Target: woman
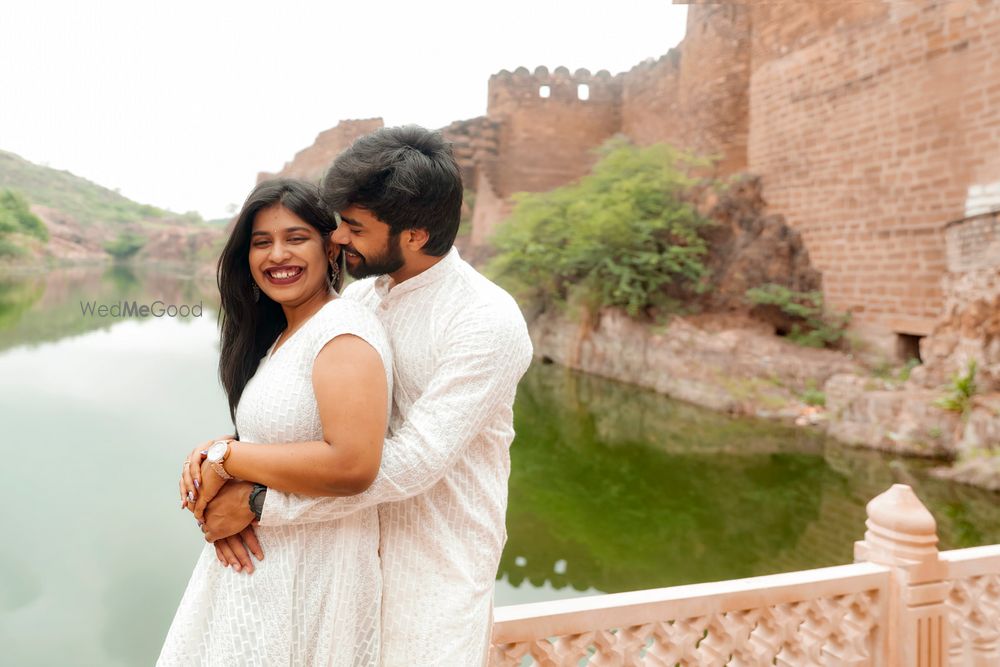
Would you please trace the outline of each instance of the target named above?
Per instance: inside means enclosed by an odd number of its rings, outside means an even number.
[[[392,365],[387,337],[375,315],[359,304],[337,298],[342,266],[339,247],[329,239],[335,223],[320,208],[317,188],[297,181],[281,180],[259,184],[246,201],[220,259],[218,278],[223,316],[220,373],[239,438],[217,446],[209,457],[195,450],[181,481],[182,502],[199,513],[224,484],[256,481],[272,490],[313,496],[358,494],[370,485],[378,471],[391,397]],[[379,571],[377,511],[370,508],[333,522],[255,529],[264,554],[251,577],[221,565],[214,544],[205,545],[169,630],[157,665],[307,665],[366,666],[378,663],[381,580]]]

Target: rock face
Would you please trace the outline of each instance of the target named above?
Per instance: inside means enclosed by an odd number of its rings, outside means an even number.
[[[800,234],[788,225],[782,216],[765,213],[766,203],[763,198],[760,178],[752,175],[742,175],[718,197],[711,191],[700,193],[700,208],[715,224],[707,236],[710,247],[708,267],[712,273],[712,289],[704,305],[708,311],[746,310],[745,292],[750,288],[770,283],[779,284],[800,292],[821,290],[821,274],[812,267]],[[780,311],[757,308],[754,313],[779,328],[787,330],[791,323]]]
[[[690,318],[674,318],[667,326],[655,327],[637,322],[618,309],[599,312],[594,322],[580,324],[566,317],[549,313],[540,315],[530,326],[536,355],[572,368],[604,377],[638,385],[706,407],[735,414],[796,416],[799,393],[820,386],[834,374],[859,372],[860,368],[845,354],[833,351],[802,348],[773,335],[768,327],[738,315],[706,315]]]
[[[82,226],[71,216],[55,209],[43,206],[35,205],[31,209],[44,223],[49,232],[50,238],[42,251],[44,257],[59,261],[79,262],[84,261],[100,261],[108,257],[102,245],[106,239],[106,230],[96,226]]]
[[[941,393],[930,389],[918,388],[902,389],[872,378],[855,375],[834,375],[824,386],[829,414],[828,431],[833,437],[850,444],[858,444],[899,454],[920,456],[949,457],[954,455],[960,421],[956,413],[944,410],[934,405]]]
[[[988,213],[956,221],[946,231],[948,270],[942,288],[946,305],[945,313],[930,335],[919,343],[923,365],[914,369],[907,382],[887,383],[869,378],[834,376],[825,387],[831,415],[830,433],[844,441],[910,454],[941,455],[960,459],[954,469],[943,474],[957,480],[1000,489],[1000,428],[1000,214]],[[939,399],[954,393],[953,378],[967,372],[969,361],[975,361],[978,369],[975,379],[976,387],[963,414],[936,406]]]
[[[949,269],[942,283],[945,305],[944,315],[927,338],[921,341],[920,349],[924,364],[914,378],[925,386],[935,386],[948,382],[950,378],[966,369],[969,361],[975,361],[978,367],[977,382],[981,391],[1000,392],[1000,211],[968,217],[948,225],[945,234]]]
[[[32,211],[41,218],[50,234],[49,243],[37,244],[37,253],[27,260],[29,266],[41,261],[56,265],[67,263],[98,263],[112,261],[104,245],[122,233],[131,233],[146,239],[144,247],[135,255],[135,262],[197,264],[205,271],[214,271],[216,261],[224,243],[226,234],[224,228],[191,223],[181,220],[147,221],[142,224],[100,224],[82,225],[69,214],[43,206],[33,206]]]
[[[334,127],[320,133],[312,145],[298,152],[291,161],[287,162],[281,170],[275,173],[262,172],[258,174],[257,182],[282,177],[303,179],[314,183],[319,181],[335,157],[351,145],[355,139],[383,127],[382,118],[372,118],[357,120],[342,120]]]
[[[139,262],[148,262],[197,263],[201,266],[214,268],[226,238],[223,228],[212,228],[200,226],[187,226],[165,225],[146,232],[147,242],[135,258]]]

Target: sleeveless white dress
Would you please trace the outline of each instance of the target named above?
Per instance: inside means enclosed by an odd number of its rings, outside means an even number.
[[[370,667],[379,663],[381,581],[379,557],[379,530],[377,510],[373,506],[333,521],[256,528],[265,559],[256,562],[253,574],[240,573],[219,564],[213,544],[205,544],[165,640],[157,665],[210,666],[299,666]],[[389,389],[388,412],[392,398],[392,357],[387,335],[374,313],[355,301],[337,298],[322,307],[276,350],[270,349],[242,394],[235,417],[242,442],[276,443],[321,440],[323,435],[312,383],[312,364],[324,345],[337,336],[350,333],[368,342],[382,357]]]

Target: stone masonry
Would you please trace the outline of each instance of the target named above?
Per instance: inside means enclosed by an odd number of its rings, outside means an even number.
[[[450,124],[443,132],[454,142],[468,187],[476,192],[471,243],[482,246],[509,212],[513,193],[549,190],[585,175],[596,158],[594,149],[617,133],[641,145],[666,142],[715,158],[717,176],[749,171],[760,177],[770,212],[782,215],[801,234],[814,266],[821,271],[828,306],[853,313],[853,327],[878,349],[892,351],[899,337],[912,340],[930,334],[945,307],[941,283],[946,273],[945,226],[954,221],[1000,209],[1000,47],[1000,2],[993,0],[869,0],[858,2],[724,0],[690,3],[685,40],[657,60],[648,60],[622,73],[517,68],[490,77],[486,116]],[[374,121],[348,121],[325,133],[281,172],[314,174],[347,145],[347,135]]]

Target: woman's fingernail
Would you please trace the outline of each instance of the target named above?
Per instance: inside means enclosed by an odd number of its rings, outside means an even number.
[[[233,565],[234,569],[238,572],[241,571],[241,568],[239,564],[235,564]]]
[[[200,454],[204,456],[207,456],[207,450],[204,450],[200,451]]]
[[[198,479],[195,479],[194,481],[194,485],[196,489],[196,490],[200,490],[200,483]]]
[[[188,491],[187,497],[190,502],[194,502],[194,492],[192,491]]]

